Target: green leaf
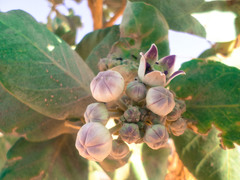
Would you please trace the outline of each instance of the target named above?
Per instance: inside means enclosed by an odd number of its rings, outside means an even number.
[[[129,159],[130,158],[132,153],[130,153],[127,155],[122,159],[116,159],[118,160],[108,157],[104,159],[105,160],[99,163],[103,170],[107,172],[112,172],[119,168],[123,166],[127,163],[128,163]]]
[[[223,64],[218,62],[197,60],[193,60],[182,64],[181,70],[186,71],[186,76],[180,76],[174,79],[170,84],[171,89],[174,90],[178,97],[185,100],[187,106],[187,110],[183,117],[196,121],[198,130],[201,133],[207,133],[212,126],[212,124],[216,126],[221,132],[221,139],[223,147],[233,148],[235,143],[240,144],[240,95],[239,97],[240,91],[240,70],[236,68],[227,66]]]
[[[0,179],[29,179],[33,178],[40,179],[69,179],[73,180],[84,179],[88,179],[88,164],[87,160],[81,157],[78,153],[75,147],[75,141],[71,135],[63,135],[59,137],[48,141],[37,143],[28,142],[23,138],[17,141],[15,145],[11,148],[7,154],[8,161],[5,167],[2,171],[0,175]]]
[[[93,73],[90,69],[84,62],[67,44],[34,20],[30,15],[20,10],[18,10],[5,13],[0,13],[0,83],[13,95],[22,102],[36,111],[55,119],[64,119],[72,117],[78,117],[83,114],[89,101],[92,102],[90,90],[89,86],[90,82],[93,77]]]
[[[103,29],[96,30],[92,32],[87,34],[81,41],[77,46],[75,50],[85,61],[89,55],[94,48],[105,39],[108,34],[114,32],[118,33],[119,31],[119,26],[116,25],[114,26]],[[108,52],[104,54],[106,56]]]
[[[1,132],[14,135],[23,136],[30,141],[41,141],[50,139],[65,133],[73,133],[76,131],[66,126],[66,121],[61,121],[49,118],[31,109],[27,106],[22,103],[8,93],[0,86],[0,129]]]
[[[7,159],[6,155],[8,151],[15,142],[17,140],[16,137],[15,137],[4,135],[0,133],[0,170],[2,169],[4,164]]]
[[[120,25],[120,38],[118,42],[114,46],[110,54],[111,58],[116,58],[120,57],[124,59],[131,59],[136,60],[139,56],[139,52],[146,52],[150,48],[151,44],[155,43],[159,49],[158,53],[160,58],[169,54],[168,31],[168,27],[167,23],[161,13],[154,7],[141,2],[135,3],[128,2],[125,10],[123,16],[122,22]]]
[[[157,8],[164,16],[170,28],[170,29],[178,31],[186,32],[192,34],[199,35],[197,36],[205,37],[206,33],[204,27],[193,17],[190,15],[195,12],[194,11],[204,3],[204,0],[160,0],[130,0],[133,2],[139,2],[139,1],[147,3],[145,4],[150,4]]]
[[[168,157],[170,154],[170,149],[169,147],[158,149],[160,150],[153,150],[150,148],[145,144],[143,145],[142,154],[142,159],[143,165],[146,171],[148,178],[148,179],[155,180],[164,179],[167,173],[168,163]]]
[[[117,41],[118,41],[120,34],[119,30],[119,26],[112,26],[110,29],[110,30],[102,40],[94,47],[89,55],[86,60],[86,62],[96,75],[98,71],[99,72],[97,65],[100,59],[103,58],[107,57],[111,49],[113,44]],[[100,35],[100,30],[99,33]],[[104,30],[103,31],[104,33]],[[91,46],[90,47],[91,49]]]
[[[179,137],[173,136],[177,152],[180,158],[184,164],[193,175],[199,180],[227,180],[225,179],[234,180],[240,180],[240,152],[238,149],[228,150],[223,150],[219,145],[219,138],[217,137],[218,131],[214,128],[209,132],[208,136],[204,136],[198,135],[189,130],[185,131],[185,133]]]

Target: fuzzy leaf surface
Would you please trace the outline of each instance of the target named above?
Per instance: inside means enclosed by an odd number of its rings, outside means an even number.
[[[219,145],[219,138],[217,137],[218,131],[214,128],[209,132],[208,136],[204,136],[196,134],[190,130],[185,131],[183,135],[177,137],[173,136],[174,141],[178,155],[184,164],[193,175],[199,180],[238,180],[240,177],[240,153],[239,149],[223,150]]]
[[[87,160],[81,157],[78,153],[75,147],[75,141],[71,135],[64,135],[48,141],[40,142],[29,142],[22,138],[17,141],[7,154],[8,161],[0,175],[0,179],[29,179],[33,178],[40,179],[70,179],[77,180],[81,178],[84,179],[88,179],[88,164]]]
[[[167,148],[163,148],[156,150],[154,150],[150,148],[145,144],[143,145],[142,154],[142,159],[143,165],[146,171],[148,178],[148,179],[155,180],[164,179],[167,173],[168,163],[168,157],[170,154],[170,148],[166,147]]]
[[[123,16],[122,22],[120,25],[120,37],[119,41],[115,43],[109,56],[113,58],[117,58],[137,60],[139,57],[139,51],[144,53],[150,48],[151,44],[155,43],[159,50],[158,52],[159,58],[165,56],[169,54],[168,31],[168,27],[167,23],[165,19],[159,11],[154,7],[141,2],[128,2],[125,10]]]
[[[24,136],[27,140],[32,141],[42,141],[50,139],[62,134],[67,133],[72,133],[72,129],[65,126],[65,121],[61,121],[50,118],[39,113],[33,110],[19,101],[7,92],[0,86],[0,103],[1,101],[0,108],[0,131],[6,134],[10,134],[20,136]]]
[[[175,78],[170,84],[171,89],[176,93],[179,98],[185,100],[187,107],[187,111],[182,115],[186,118],[195,121],[198,132],[206,134],[211,128],[212,124],[221,131],[221,141],[223,147],[232,148],[234,147],[234,143],[240,144],[240,95],[240,70],[236,68],[227,66],[221,63],[212,61],[192,60],[182,65],[181,70],[185,71],[186,75]]]
[[[81,41],[77,46],[75,50],[85,61],[89,55],[94,48],[106,38],[107,40],[106,36],[107,36],[113,32],[119,33],[119,26],[117,25],[103,29],[96,30],[87,34]],[[107,41],[106,44],[108,44]]]
[[[129,1],[136,2],[144,2],[148,4],[152,5],[158,9],[163,15],[165,17],[170,29],[178,31],[185,32],[203,37],[205,37],[206,33],[204,28],[197,19],[196,19],[190,14],[194,12],[194,10],[201,6],[204,1],[205,0],[193,0],[195,1],[189,0],[138,0],[131,0]]]
[[[83,114],[87,105],[91,101],[90,94],[91,96],[89,85],[93,76],[93,74],[91,70],[77,54],[67,44],[34,20],[29,14],[19,10],[16,10],[5,13],[0,13],[0,83],[15,97],[22,102],[36,111],[55,119],[59,119],[62,120],[71,117],[78,117]]]
[[[99,66],[97,66],[100,59],[103,58],[107,57],[107,56],[111,50],[112,47],[114,43],[118,41],[120,36],[119,26],[114,26],[110,27],[110,30],[102,40],[97,44],[96,45],[92,50],[88,57],[87,56],[86,62],[96,75],[99,72],[98,67]],[[107,29],[105,29],[104,28],[103,33],[107,31]],[[101,34],[99,30],[99,35]],[[95,35],[93,34],[92,34],[93,36]],[[98,33],[97,31],[96,33]]]

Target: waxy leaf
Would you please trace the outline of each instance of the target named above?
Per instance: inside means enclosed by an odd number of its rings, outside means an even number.
[[[139,58],[139,52],[141,51],[145,53],[154,42],[159,50],[158,52],[159,58],[165,56],[169,54],[168,33],[168,27],[167,23],[161,13],[154,7],[141,2],[134,3],[128,2],[125,10],[123,16],[122,22],[120,25],[120,38],[118,42],[114,45],[112,50],[109,56],[113,58],[131,59],[135,60]]]
[[[154,180],[164,179],[167,173],[168,163],[168,157],[170,154],[170,149],[169,147],[163,148],[157,149],[159,150],[154,150],[150,148],[145,144],[143,145],[142,154],[142,159],[143,165],[146,171],[147,175],[149,179]]]
[[[29,179],[33,178],[40,179],[69,179],[73,180],[84,179],[88,179],[88,164],[87,160],[81,157],[78,153],[75,147],[75,141],[71,135],[64,135],[48,141],[36,143],[26,141],[24,138],[19,139],[13,147],[8,151],[7,156],[8,160],[5,166],[0,175],[0,179]]]
[[[192,34],[193,34],[204,37],[206,36],[206,33],[204,28],[200,23],[199,21],[194,18],[191,14],[192,13],[199,7],[204,3],[204,0],[131,0],[129,1],[136,2],[145,2],[146,4],[150,4],[157,8],[163,15],[165,17],[170,29],[178,31],[186,32]]]
[[[107,37],[109,33],[110,34],[114,32],[119,33],[119,26],[117,25],[103,29],[96,30],[92,32],[87,34],[81,41],[77,46],[75,50],[85,61],[89,55],[94,48],[106,38],[107,40],[106,35]],[[108,52],[104,55],[106,56],[108,53]]]
[[[7,156],[6,155],[8,151],[15,142],[18,139],[15,137],[4,135],[0,133],[0,172],[2,168],[3,168],[4,164],[7,159]]]
[[[217,137],[218,131],[214,128],[209,132],[208,136],[204,136],[196,134],[190,130],[185,131],[184,135],[178,136],[173,136],[174,141],[176,148],[177,153],[184,164],[193,175],[199,180],[240,180],[240,152],[238,149],[228,150],[223,150],[219,145],[219,138]]]
[[[186,118],[195,121],[199,133],[206,133],[212,128],[212,124],[221,131],[221,141],[223,147],[232,148],[234,147],[234,143],[240,144],[240,95],[240,70],[236,68],[227,66],[221,63],[212,61],[193,60],[182,64],[181,70],[186,71],[186,76],[180,76],[174,79],[170,84],[171,89],[182,99],[185,100],[187,107],[187,111],[182,115]]]
[[[0,83],[15,97],[28,106],[37,111],[52,118],[62,120],[71,117],[80,117],[84,112],[89,101],[92,102],[89,85],[93,77],[93,74],[91,70],[77,54],[67,44],[34,20],[30,15],[22,11],[18,10],[0,14]]]
[[[89,66],[94,72],[96,75],[99,71],[98,66],[97,66],[100,59],[103,58],[107,57],[113,45],[116,41],[118,41],[120,34],[119,30],[119,26],[112,26],[114,27],[110,27],[110,30],[102,40],[93,48],[91,52],[88,56],[86,60],[86,62]],[[103,33],[108,30],[106,29],[104,29],[103,32]],[[91,49],[91,44],[90,47]],[[99,32],[100,34],[100,31]]]
[[[5,91],[0,85],[0,103],[1,101],[0,108],[0,131],[7,134],[11,134],[19,136],[24,136],[27,140],[32,141],[41,141],[50,139],[62,134],[67,133],[73,133],[77,131],[66,126],[66,121],[61,121],[50,118],[43,115],[33,110],[19,101],[11,95]]]

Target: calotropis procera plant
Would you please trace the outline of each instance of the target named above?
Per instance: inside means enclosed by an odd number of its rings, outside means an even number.
[[[176,99],[174,93],[169,91],[165,86],[175,77],[180,74],[186,74],[182,71],[172,72],[175,61],[175,56],[167,56],[158,61],[158,50],[155,44],[152,44],[150,48],[145,54],[141,52],[141,57],[138,69],[138,75],[133,81],[129,82],[124,93],[124,79],[120,73],[116,71],[110,70],[100,72],[93,79],[90,85],[92,94],[95,99],[102,103],[93,103],[88,106],[84,115],[86,124],[79,130],[76,141],[76,146],[80,155],[90,160],[101,162],[111,153],[117,156],[116,153],[119,152],[119,157],[124,158],[128,153],[122,153],[121,145],[117,151],[118,146],[111,147],[113,139],[110,137],[110,133],[118,136],[118,139],[129,144],[136,143],[146,143],[150,148],[155,149],[166,147],[169,137],[169,133],[178,136],[184,133],[186,126],[186,121],[180,116],[185,110],[184,101]],[[108,131],[104,126],[109,117],[114,119],[117,124],[113,130]],[[159,69],[154,71],[154,68]]]
[[[103,1],[104,6],[90,6],[95,20],[104,16],[103,21],[94,21],[98,28],[105,27],[88,34],[76,45],[76,33],[80,18],[74,15],[74,10],[69,10],[69,15],[62,15],[58,4],[64,3],[68,8],[68,3],[63,0],[53,0],[47,26],[40,24],[30,15],[20,10],[15,10],[4,13],[0,11],[0,180],[19,179],[84,179],[117,179],[148,179],[152,180],[187,179],[210,180],[240,180],[240,174],[240,123],[239,116],[240,72],[237,65],[239,57],[239,1],[167,0],[138,0],[118,1],[111,0]],[[211,35],[205,36],[209,26],[202,26],[196,13],[206,14],[217,9],[217,23],[221,12],[226,11],[233,19],[227,22],[235,24],[235,28],[231,30],[230,42],[226,42],[226,28],[232,27],[221,20],[222,28],[212,24],[221,38],[197,58],[184,63],[179,70],[174,69],[175,60],[182,56],[197,57],[190,52],[200,49],[197,43],[193,43],[190,49],[184,38],[179,41],[168,37],[169,30],[182,32],[191,39],[189,33],[210,40]],[[169,43],[174,46],[180,44],[177,56],[170,54]],[[110,23],[124,11],[120,25],[113,25]],[[234,57],[235,67],[229,66],[232,61],[226,58]],[[115,13],[112,18],[105,15]],[[186,55],[180,51],[185,48]],[[89,5],[96,3],[89,0]],[[223,28],[225,33],[219,34]]]

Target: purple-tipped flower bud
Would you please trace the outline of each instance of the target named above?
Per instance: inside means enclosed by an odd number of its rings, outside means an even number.
[[[117,139],[115,140],[113,140],[112,149],[111,154],[110,152],[110,156],[114,159],[121,159],[125,157],[130,151],[128,146],[124,141]]]
[[[141,138],[139,128],[137,124],[129,123],[124,123],[122,127],[119,132],[120,136],[122,139],[123,140],[129,144],[134,143],[139,139]]]
[[[183,134],[187,127],[186,121],[182,118],[179,118],[179,119],[173,122],[171,122],[171,124],[169,126],[171,130],[171,131],[175,136],[179,136]]]
[[[177,105],[178,104],[179,109],[181,112],[181,114],[185,112],[186,110],[186,106],[185,101],[176,99],[175,101]]]
[[[134,81],[130,82],[127,86],[126,93],[128,96],[129,97],[133,100],[137,102],[143,100],[146,96],[147,89],[146,88],[144,84],[136,81]]]
[[[161,86],[157,86],[159,87],[154,87],[149,89],[147,93],[146,101],[147,105],[147,108],[156,114],[157,114],[160,116],[165,116],[172,111],[175,105],[174,97],[172,93],[167,89]]]
[[[106,125],[108,121],[109,117],[108,111],[106,107],[103,103],[93,103],[89,105],[88,105],[84,114],[85,121],[86,123],[93,122],[98,122],[104,124],[102,125]]]
[[[97,76],[93,79],[90,85],[91,93],[92,91],[92,96],[97,100],[101,102],[109,102],[118,99],[118,98],[122,93],[124,89],[124,80],[120,73],[119,73],[115,71],[109,70],[107,71],[99,72]]]
[[[168,140],[169,136],[167,131],[165,127],[165,126],[158,124],[157,125],[149,126],[146,131],[144,136],[143,140],[150,148],[154,149],[158,149],[165,146]]]
[[[141,114],[138,108],[133,106],[130,106],[124,113],[124,115],[123,115],[127,122],[138,122],[140,119]]]
[[[100,162],[104,160],[110,153],[112,149],[112,138],[107,128],[101,124],[96,122],[91,122],[82,126],[77,135],[77,137],[75,145],[80,155],[89,160],[97,161]]]

